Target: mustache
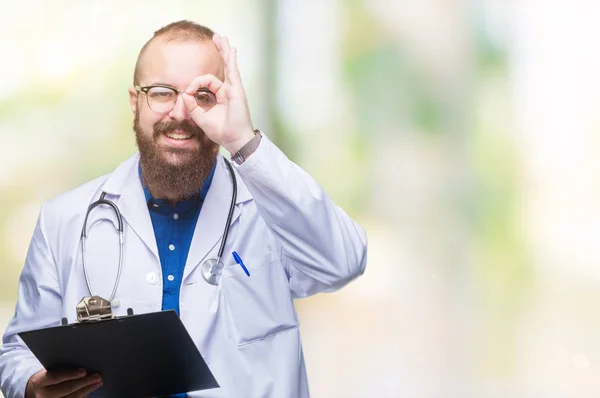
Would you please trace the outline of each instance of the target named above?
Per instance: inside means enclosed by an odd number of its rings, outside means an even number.
[[[155,138],[160,135],[171,132],[175,130],[179,130],[192,135],[195,137],[204,137],[204,132],[201,128],[196,125],[186,121],[182,122],[176,121],[167,121],[155,124],[154,129],[154,136]]]

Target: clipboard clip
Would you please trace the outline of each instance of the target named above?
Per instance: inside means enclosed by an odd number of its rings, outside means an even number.
[[[115,318],[115,316],[112,311],[111,302],[99,296],[92,296],[90,297],[85,297],[76,305],[77,321],[80,323],[98,321]]]
[[[76,305],[77,323],[88,323],[120,318],[113,313],[111,302],[99,296],[92,296],[90,297],[85,297]],[[64,316],[61,320],[62,327],[68,325],[68,319]],[[132,308],[127,308],[127,316],[132,316],[134,313]]]

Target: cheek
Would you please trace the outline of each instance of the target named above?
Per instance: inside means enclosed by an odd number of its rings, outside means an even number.
[[[162,115],[156,113],[146,109],[145,109],[140,112],[139,119],[139,124],[141,128],[142,128],[144,132],[152,132],[156,123],[160,122],[162,118]]]

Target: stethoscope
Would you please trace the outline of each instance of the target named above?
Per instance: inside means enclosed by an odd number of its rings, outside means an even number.
[[[113,202],[105,198],[106,193],[102,192],[99,199],[89,205],[85,217],[81,233],[82,261],[86,284],[91,296],[93,295],[86,264],[86,243],[88,235],[87,228],[87,224],[88,216],[94,208],[103,205],[107,205],[111,207],[115,214],[117,219],[117,229],[119,236],[119,259],[117,276],[115,282],[112,293],[108,301],[112,302],[114,298],[120,279],[122,267],[123,251],[124,246],[123,229],[123,219],[120,211],[117,205]],[[233,191],[228,215],[220,247],[216,258],[211,258],[204,261],[201,268],[203,276],[207,283],[214,285],[218,285],[225,264],[221,260],[227,239],[237,197],[237,182],[235,174],[230,162],[223,158],[231,174]]]

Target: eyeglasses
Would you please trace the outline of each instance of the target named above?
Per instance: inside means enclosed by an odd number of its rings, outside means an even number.
[[[147,102],[150,109],[158,113],[168,113],[173,109],[179,94],[183,93],[185,91],[179,91],[172,87],[160,85],[155,85],[146,87],[135,86],[135,89],[139,92],[146,94]],[[199,88],[194,96],[198,105],[207,111],[217,103],[215,94],[206,88]]]

